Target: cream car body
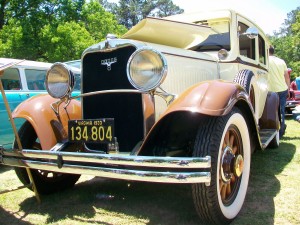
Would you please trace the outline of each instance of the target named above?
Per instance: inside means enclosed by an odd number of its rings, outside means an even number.
[[[28,175],[22,167],[29,167],[36,182],[38,192],[46,194],[72,187],[78,179],[80,174],[89,174],[102,177],[150,182],[177,183],[192,183],[193,198],[197,212],[202,219],[214,224],[228,224],[239,214],[245,199],[250,172],[251,156],[255,149],[264,149],[268,147],[279,147],[278,95],[268,91],[267,84],[268,65],[268,41],[262,31],[252,22],[234,11],[224,10],[188,15],[177,15],[161,19],[155,18],[148,18],[140,22],[119,39],[112,35],[108,35],[106,40],[87,48],[82,54],[81,63],[81,94],[73,98],[74,76],[65,64],[57,63],[52,66],[46,77],[46,84],[49,95],[39,96],[21,104],[13,113],[13,117],[26,119],[19,132],[20,140],[24,148],[16,152],[1,151],[3,163],[16,166],[17,175],[24,184],[28,183]]]

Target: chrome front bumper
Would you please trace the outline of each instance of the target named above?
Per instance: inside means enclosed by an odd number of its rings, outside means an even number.
[[[109,178],[150,182],[173,183],[201,183],[210,184],[211,176],[210,172],[211,164],[211,158],[208,156],[202,158],[198,157],[189,158],[187,157],[162,157],[140,156],[117,154],[102,154],[96,153],[68,152],[62,151],[66,144],[57,144],[52,150],[38,150],[24,149],[20,151],[12,149],[8,150],[0,148],[0,163],[7,165],[19,167],[27,167],[33,169],[45,170],[62,173],[83,174]]]

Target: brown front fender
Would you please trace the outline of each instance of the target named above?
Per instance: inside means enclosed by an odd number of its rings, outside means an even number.
[[[225,115],[231,111],[234,106],[238,107],[243,113],[246,119],[251,126],[251,130],[255,130],[255,119],[253,109],[248,96],[245,91],[240,85],[230,82],[217,80],[213,81],[210,81],[198,83],[187,90],[176,99],[167,109],[156,124],[152,128],[148,134],[142,146],[136,154],[142,155],[165,154],[173,155],[178,152],[182,155],[187,155],[192,146],[188,146],[193,143],[196,137],[197,132],[203,120],[211,116],[220,116]],[[171,153],[173,148],[175,153]]]
[[[65,136],[67,132],[67,121],[70,119],[77,119],[81,118],[81,107],[80,102],[76,100],[72,100],[65,111],[63,107],[65,105],[64,103],[60,105],[59,110],[59,118],[55,113],[51,107],[51,104],[59,100],[53,98],[46,94],[35,96],[23,102],[14,110],[12,114],[13,118],[23,118],[27,120],[33,127],[36,132],[41,144],[42,149],[49,149],[54,146],[57,142],[57,135],[52,127],[60,127],[59,131],[61,136]]]
[[[169,106],[164,115],[177,111],[186,111],[199,113],[207,115],[215,116],[219,116],[227,114],[235,104],[238,100],[242,99],[246,100],[247,96],[243,88],[239,85],[231,82],[227,82],[219,80],[214,80],[200,83],[193,86],[187,90],[182,94]]]

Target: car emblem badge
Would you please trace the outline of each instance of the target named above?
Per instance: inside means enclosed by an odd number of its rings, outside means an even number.
[[[112,58],[101,60],[101,65],[106,65],[107,67],[107,71],[111,71],[111,66],[112,64],[117,62],[117,57],[113,57],[115,58]]]

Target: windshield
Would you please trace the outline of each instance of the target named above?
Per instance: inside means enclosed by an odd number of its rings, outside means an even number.
[[[75,61],[71,61],[63,62],[66,64],[70,66],[77,67],[75,68],[81,69],[81,61],[79,60],[73,60]]]
[[[191,48],[190,49],[190,50],[199,51],[217,51],[221,49],[225,49],[229,51],[230,51],[230,41],[229,22],[227,21],[222,21],[212,22],[205,20],[200,21],[196,22],[196,24],[209,26],[213,32],[210,32],[207,37],[195,46]]]

